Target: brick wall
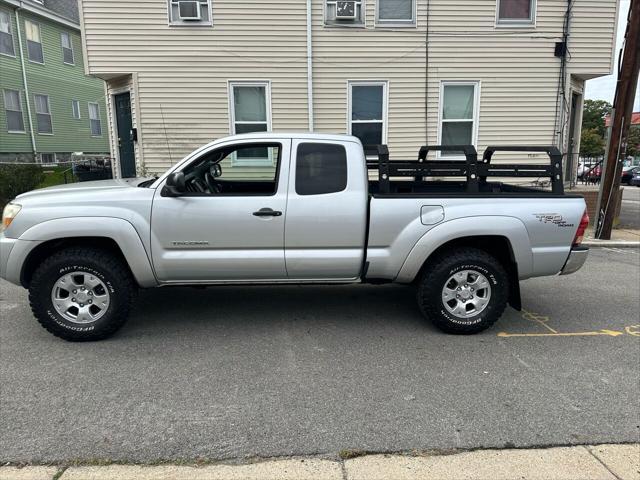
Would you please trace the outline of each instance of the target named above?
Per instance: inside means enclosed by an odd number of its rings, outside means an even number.
[[[596,211],[598,196],[598,190],[592,190],[588,191],[575,192],[575,193],[583,196],[585,200],[587,206],[587,210],[590,218],[590,225],[594,224],[596,217]],[[617,197],[614,201],[615,209],[615,219],[619,216],[621,208],[623,187],[619,188]],[[618,222],[614,221],[614,225]]]

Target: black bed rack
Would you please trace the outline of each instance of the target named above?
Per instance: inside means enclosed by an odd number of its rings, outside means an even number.
[[[369,145],[365,147],[366,156],[377,155],[377,160],[367,160],[367,169],[378,169],[379,193],[390,193],[390,177],[414,177],[415,182],[420,182],[426,177],[466,177],[466,188],[468,193],[478,193],[482,184],[486,184],[487,177],[518,177],[533,178],[546,177],[550,179],[553,194],[564,194],[564,189],[562,175],[562,154],[556,146],[488,146],[479,162],[476,147],[469,145],[449,145],[421,146],[417,161],[390,161],[387,145]],[[491,160],[495,152],[543,152],[549,156],[549,163],[543,164],[491,164]],[[428,153],[433,151],[450,152],[463,152],[466,160],[427,160]]]

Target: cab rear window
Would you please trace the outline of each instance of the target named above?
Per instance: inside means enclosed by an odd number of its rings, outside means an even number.
[[[345,148],[341,145],[325,143],[303,143],[298,146],[296,160],[295,192],[299,195],[313,195],[333,193],[345,190],[347,183],[347,157]]]

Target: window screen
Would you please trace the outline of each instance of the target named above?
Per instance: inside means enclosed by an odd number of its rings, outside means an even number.
[[[345,148],[340,145],[321,143],[304,143],[299,145],[297,150],[295,187],[297,195],[312,195],[332,193],[344,190],[347,184],[347,160]]]
[[[413,22],[413,18],[414,4],[413,0],[378,0],[378,22]]]
[[[533,0],[499,0],[498,19],[500,21],[531,22],[533,18]]]

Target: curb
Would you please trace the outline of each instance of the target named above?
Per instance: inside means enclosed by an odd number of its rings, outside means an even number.
[[[462,451],[448,454],[437,454],[416,451],[411,454],[373,454],[337,459],[305,458],[269,459],[256,463],[241,464],[169,465],[154,465],[115,464],[100,466],[83,465],[37,466],[0,466],[0,480],[368,480],[460,480],[512,480],[516,478],[526,480],[556,479],[561,472],[563,479],[618,480],[637,480],[640,476],[640,443],[625,444],[580,445],[559,447]]]
[[[582,246],[593,247],[598,248],[598,247],[621,248],[640,248],[640,241],[634,241],[602,240],[592,239],[590,240],[586,240],[581,243]]]

